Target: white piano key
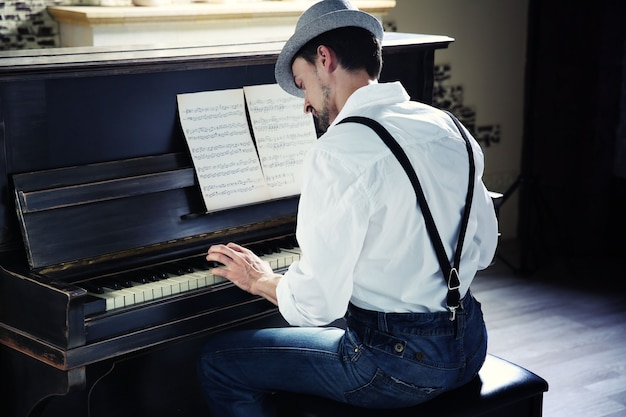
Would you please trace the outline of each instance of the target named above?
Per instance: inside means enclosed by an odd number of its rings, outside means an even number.
[[[116,295],[109,293],[105,292],[101,294],[92,294],[95,296],[105,300],[105,311],[109,311],[115,309],[115,301]]]
[[[291,248],[289,249],[281,248],[281,253],[283,257],[283,265],[281,265],[282,268],[286,268],[288,267],[294,262],[300,259],[300,256],[301,252],[299,248]]]
[[[279,264],[282,257],[280,253],[273,253],[271,254],[266,255],[259,257],[263,260],[269,263],[272,269],[275,270],[279,268]]]
[[[301,251],[300,248],[291,248],[287,249],[280,249],[284,252],[285,252],[289,253],[293,255],[293,260],[292,262],[300,259],[301,255]]]
[[[172,287],[170,282],[166,282],[166,280],[162,280],[158,281],[160,289],[161,289],[162,293],[162,297],[167,297],[172,295]]]
[[[144,301],[150,301],[156,298],[155,297],[154,291],[152,286],[149,285],[152,283],[147,283],[143,284],[136,284],[135,288],[140,288],[143,292]]]
[[[141,284],[133,281],[132,287],[116,290],[105,288],[103,294],[89,293],[105,300],[106,311],[113,310],[155,300],[228,282],[227,278],[211,274],[209,270],[199,270],[178,276],[173,276],[157,281]],[[285,269],[301,256],[299,248],[287,249],[281,248],[279,252],[273,253],[260,257],[269,263],[273,270]]]
[[[207,271],[197,271],[196,273],[198,278],[197,280],[198,288],[202,288],[211,285],[209,282],[212,282],[212,275]]]
[[[189,279],[186,275],[183,275],[179,276],[173,276],[168,279],[173,283],[178,283],[178,293],[182,292],[186,292],[189,291]]]
[[[125,288],[126,291],[132,293],[134,297],[132,304],[136,304],[145,301],[145,292],[142,288],[138,287],[128,287],[130,288]]]
[[[187,274],[188,282],[188,290],[190,291],[198,289],[198,278],[195,273],[190,273],[192,274]]]
[[[151,283],[142,284],[140,285],[146,289],[146,292],[151,292],[152,294],[152,299],[158,299],[163,297],[163,293],[162,288],[159,284],[158,282],[149,282]]]
[[[134,304],[134,294],[124,289],[119,290],[115,290],[104,288],[104,294],[107,294],[107,298],[113,300],[113,308],[120,308]]]
[[[228,279],[220,276],[215,275],[214,277],[213,275],[214,280],[214,284],[219,284],[224,282],[228,282]]]

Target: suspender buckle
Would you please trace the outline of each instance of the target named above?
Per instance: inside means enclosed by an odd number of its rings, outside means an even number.
[[[457,269],[453,267],[450,271],[447,282],[448,286],[448,290],[453,291],[451,290],[456,290],[460,289],[461,284],[460,283],[459,274]]]
[[[459,274],[457,269],[453,267],[450,271],[447,281],[448,293],[446,305],[450,313],[450,321],[456,321],[456,311],[460,306],[460,297],[459,290],[461,285],[460,284]]]

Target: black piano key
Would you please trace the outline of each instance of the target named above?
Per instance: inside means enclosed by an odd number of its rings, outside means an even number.
[[[272,246],[268,244],[258,244],[250,247],[249,249],[253,252],[258,256],[260,257],[274,253],[274,250]]]
[[[100,285],[93,283],[84,283],[80,285],[86,290],[91,293],[98,294],[103,294],[104,292],[104,288]]]
[[[98,281],[104,286],[108,288],[119,290],[119,289],[128,288],[132,287],[133,285],[130,279],[124,274],[109,276]]]
[[[119,283],[112,281],[104,281],[100,283],[102,287],[105,291],[116,290],[120,290],[123,288],[122,287]]]
[[[139,270],[133,271],[125,274],[127,280],[131,281],[134,285],[138,285],[145,284],[158,281],[158,280],[162,279],[161,275],[149,270]]]
[[[143,273],[142,271],[138,271],[137,273],[129,273],[128,279],[133,282],[139,284],[146,284],[154,281],[156,280],[151,279],[150,275],[148,274]]]
[[[167,278],[167,274],[164,276],[160,273],[153,271],[142,271],[146,279],[150,282],[154,282]]]
[[[149,271],[152,273],[152,276],[155,280],[156,281],[164,279],[167,279],[169,276],[168,272],[164,270],[160,267],[156,268],[154,268]]]
[[[123,289],[123,287],[120,282],[110,279],[103,279],[102,281],[98,281],[103,288],[107,288],[113,290],[119,290]]]
[[[179,276],[184,275],[187,273],[186,269],[184,266],[177,263],[173,263],[171,264],[167,264],[162,266],[163,271],[165,271],[170,274]]]
[[[130,288],[133,286],[132,281],[127,277],[118,276],[118,277],[113,278],[124,288]]]
[[[194,268],[196,269],[203,270],[208,270],[214,267],[210,265],[209,261],[207,261],[205,256],[194,258],[193,258],[189,260],[190,265]]]
[[[281,240],[280,245],[282,247],[286,249],[294,249],[296,246],[297,248],[297,243],[293,237],[289,237]]]

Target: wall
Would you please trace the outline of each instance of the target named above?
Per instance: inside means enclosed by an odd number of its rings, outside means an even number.
[[[445,85],[462,88],[462,108],[471,110],[475,115],[476,135],[483,147],[486,161],[485,182],[492,191],[505,192],[520,174],[524,110],[524,88],[528,0],[397,0],[397,5],[384,20],[387,29],[395,29],[400,32],[439,34],[454,37],[455,41],[449,48],[436,53],[436,64],[449,67],[449,79],[444,80]],[[517,237],[518,193],[514,191],[501,209],[501,232],[504,239]],[[486,137],[477,131],[482,128],[488,133]]]
[[[53,0],[33,0],[0,0],[0,50],[25,49],[55,47],[59,45],[58,30],[58,25],[49,15],[46,11],[46,6],[53,4]]]

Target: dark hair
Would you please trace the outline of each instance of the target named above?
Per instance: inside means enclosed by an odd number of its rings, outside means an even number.
[[[310,63],[314,63],[317,55],[317,48],[321,45],[325,45],[334,51],[341,66],[349,71],[360,69],[365,69],[372,79],[378,79],[382,66],[382,53],[380,41],[368,30],[358,27],[342,27],[321,34],[314,38],[303,46],[293,58],[301,57]]]

